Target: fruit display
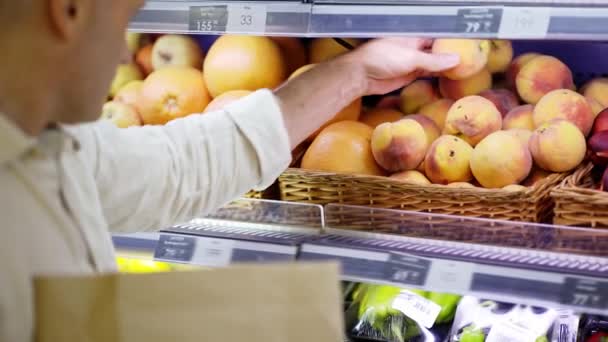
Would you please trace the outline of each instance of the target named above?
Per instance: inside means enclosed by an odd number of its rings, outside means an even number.
[[[352,293],[353,301],[346,313],[347,329],[348,334],[354,337],[396,342],[411,341],[439,341],[444,339],[455,314],[460,296],[451,294],[430,292],[384,285],[359,284]]]
[[[527,53],[514,57],[512,42],[500,40],[453,39],[435,39],[432,48],[433,52],[458,54],[461,59],[460,65],[443,72],[435,78],[421,78],[404,87],[397,98],[390,94],[378,102],[378,106],[364,106],[359,121],[373,128],[370,143],[371,149],[364,148],[350,149],[357,152],[343,154],[341,148],[321,149],[320,144],[314,141],[301,168],[340,173],[346,172],[370,175],[381,175],[380,169],[393,179],[420,185],[425,183],[424,178],[437,185],[466,182],[484,188],[524,191],[540,178],[540,173],[535,171],[535,181],[529,180],[534,170],[543,170],[545,175],[572,171],[584,162],[587,148],[586,138],[592,131],[592,127],[603,127],[602,119],[595,120],[598,109],[608,102],[602,90],[608,87],[608,79],[593,79],[576,92],[571,69],[557,57],[535,53]],[[331,163],[308,163],[318,153],[338,160]],[[370,165],[370,153],[378,167],[354,168],[349,165]],[[347,124],[327,128],[331,131],[349,129]],[[589,147],[596,159],[604,152]],[[600,138],[596,138],[594,148],[598,148]],[[317,139],[325,139],[322,130]],[[341,120],[356,120],[344,116]]]

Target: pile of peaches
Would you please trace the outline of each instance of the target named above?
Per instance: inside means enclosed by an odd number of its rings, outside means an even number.
[[[440,184],[457,187],[503,188],[509,190],[520,191],[552,173],[570,172],[582,163],[587,153],[586,137],[590,134],[598,113],[608,106],[608,79],[592,79],[576,93],[571,69],[556,57],[534,53],[526,53],[514,59],[511,42],[503,40],[436,39],[432,48],[433,52],[459,54],[461,61],[459,65],[432,78],[417,80],[404,88],[398,96],[386,96],[373,108],[364,111],[358,123],[336,123],[322,131],[305,154],[302,164],[303,168],[390,176],[395,179],[416,184]],[[377,164],[347,162],[351,166],[362,165],[345,171],[338,166],[332,170],[321,163],[325,159],[314,155],[353,155],[348,149],[362,149],[361,144],[346,145],[338,139],[328,139],[329,134],[335,135],[341,131],[357,132],[357,138],[369,140],[368,152],[355,154],[362,160],[372,159]],[[608,131],[603,131],[601,139],[604,145],[608,146]],[[369,130],[351,127],[359,124],[370,126]]]

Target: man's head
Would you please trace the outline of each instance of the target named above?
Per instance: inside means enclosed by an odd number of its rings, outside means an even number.
[[[14,118],[20,126],[31,134],[37,134],[43,127],[52,122],[71,123],[90,121],[98,117],[116,67],[126,51],[125,31],[129,21],[145,0],[0,0],[0,22],[4,22],[0,34],[0,43],[4,51],[0,56],[0,111]]]

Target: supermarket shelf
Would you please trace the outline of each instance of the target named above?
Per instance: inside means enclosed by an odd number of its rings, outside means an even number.
[[[118,250],[145,250],[157,260],[217,267],[240,262],[305,261],[331,260],[341,262],[344,280],[417,287],[435,291],[459,293],[508,302],[571,309],[582,312],[608,315],[608,232],[596,230],[431,214],[331,204],[322,210],[318,206],[291,207],[280,202],[264,202],[262,210],[251,199],[246,206],[236,205],[220,211],[213,216],[174,226],[160,233],[115,236],[114,241]],[[322,211],[324,218],[320,223],[325,226],[322,233],[317,224],[317,209]],[[261,218],[265,218],[268,223],[261,223]]]
[[[608,40],[608,26],[604,24],[608,14],[608,3],[596,0],[474,1],[437,0],[433,1],[408,0],[322,0],[310,3],[275,1],[227,1],[219,2],[197,1],[166,1],[149,1],[131,23],[130,28],[137,31],[218,34],[223,33],[234,33],[300,36],[304,37],[325,36],[346,36],[369,37],[395,35],[480,37],[514,39],[549,39]]]

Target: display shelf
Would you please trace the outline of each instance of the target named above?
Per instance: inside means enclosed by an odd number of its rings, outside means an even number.
[[[113,237],[116,248],[124,255],[129,255],[145,253],[154,260],[214,267],[220,267],[235,263],[291,261],[296,259],[299,245],[309,238],[319,235],[323,226],[322,206],[292,203],[284,203],[273,201],[243,199],[232,203],[213,214],[165,229],[158,233],[141,233],[130,235],[117,235]]]
[[[250,262],[334,260],[341,263],[344,280],[408,286],[436,291],[466,294],[507,302],[566,308],[589,313],[608,314],[608,231],[472,218],[332,204],[325,207],[256,200],[243,200],[234,203],[211,215],[155,233],[113,236],[118,250],[145,253],[156,260],[218,267],[233,263]]]
[[[604,24],[608,14],[607,2],[589,0],[481,1],[426,1],[412,0],[408,1],[390,0],[322,0],[309,3],[290,1],[226,1],[220,2],[198,1],[149,1],[130,24],[130,29],[137,31],[216,34],[225,33],[238,33],[299,36],[303,37],[322,36],[345,36],[368,37],[395,35],[477,37],[515,39],[545,39],[608,40],[608,26]]]
[[[608,314],[608,245],[608,233],[595,230],[491,220],[350,206],[330,205],[325,208],[327,227],[324,235],[316,240],[303,243],[299,260],[336,260],[341,262],[345,280],[403,285],[438,291],[470,294],[486,298],[516,303],[568,308],[591,313]]]

